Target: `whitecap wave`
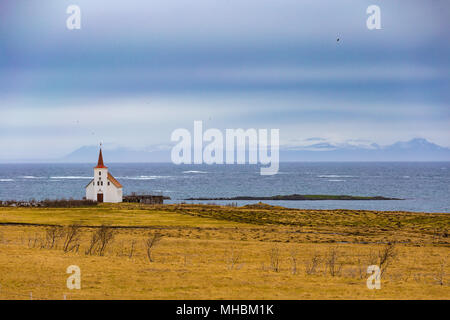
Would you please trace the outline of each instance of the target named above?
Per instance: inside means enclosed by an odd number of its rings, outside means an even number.
[[[340,178],[351,177],[355,177],[357,176],[349,175],[320,175],[317,177],[324,178]]]
[[[0,182],[12,182],[15,180],[11,179],[7,178],[9,179],[0,179]]]
[[[29,176],[21,176],[18,178],[27,179],[41,179],[45,177],[43,177]]]
[[[193,173],[204,174],[209,173],[204,171],[188,170],[190,171],[183,171],[183,173]]]
[[[52,179],[72,179],[76,180],[85,179],[93,179],[92,177],[78,176],[53,176],[49,178]]]
[[[337,179],[330,179],[326,181],[337,182],[343,182],[347,180]]]
[[[143,175],[141,176],[134,176],[128,177],[130,176],[121,177],[117,177],[118,179],[131,180],[149,180],[162,179],[171,178],[174,176],[147,176]]]

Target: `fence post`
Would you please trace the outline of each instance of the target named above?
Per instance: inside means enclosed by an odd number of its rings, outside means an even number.
[[[30,300],[33,300],[32,293],[31,291],[30,294]]]

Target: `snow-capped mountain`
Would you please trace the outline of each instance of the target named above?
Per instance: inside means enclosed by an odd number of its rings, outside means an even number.
[[[384,147],[370,141],[363,140],[331,141],[321,138],[310,138],[305,140],[291,141],[280,147],[280,161],[450,161],[450,149],[440,146],[422,138],[418,138],[403,142],[398,142]],[[108,162],[170,162],[170,158],[171,146],[160,145],[149,147],[143,150],[136,150],[117,146],[104,148],[104,156],[108,158]],[[98,152],[98,146],[83,146],[58,161],[67,162],[87,162],[95,160]]]

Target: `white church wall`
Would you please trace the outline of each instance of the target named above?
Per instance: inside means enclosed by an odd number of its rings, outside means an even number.
[[[94,187],[94,183],[92,181],[86,188],[86,198],[87,200],[91,200],[96,201],[96,195]]]
[[[106,182],[106,187],[105,189],[106,193],[104,193],[104,202],[110,202],[115,203],[122,202],[122,189],[120,188],[118,188],[111,182],[109,186]]]

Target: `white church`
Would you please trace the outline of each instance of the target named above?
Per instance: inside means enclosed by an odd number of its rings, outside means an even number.
[[[123,186],[108,172],[108,168],[104,165],[103,160],[101,147],[100,149],[97,167],[94,167],[94,177],[85,188],[86,190],[86,199],[95,201],[100,202],[117,203],[122,202],[123,196]]]

